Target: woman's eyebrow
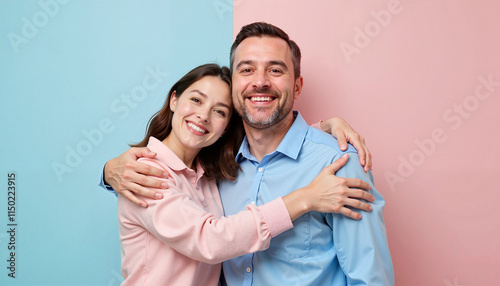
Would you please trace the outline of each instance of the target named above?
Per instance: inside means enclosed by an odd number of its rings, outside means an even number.
[[[208,98],[208,96],[204,93],[199,90],[195,89],[193,90],[191,90],[190,93],[194,93],[193,92],[198,94],[206,98]],[[227,103],[221,102],[217,102],[216,105],[220,105],[225,107],[229,109],[233,108],[232,107],[232,104],[231,106],[226,104]]]

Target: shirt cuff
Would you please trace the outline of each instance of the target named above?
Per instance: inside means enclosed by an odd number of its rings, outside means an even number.
[[[293,228],[293,224],[283,199],[280,197],[276,199],[259,207],[262,214],[266,222],[270,232],[271,236],[274,237],[289,229]]]
[[[104,182],[104,166],[101,172],[101,176],[100,181],[98,185],[99,186],[112,193],[116,195],[118,195],[116,191],[109,185]]]

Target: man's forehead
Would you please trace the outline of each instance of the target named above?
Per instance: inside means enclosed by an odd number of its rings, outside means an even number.
[[[258,37],[254,36],[244,39],[238,46],[235,51],[235,62],[234,64],[238,65],[242,61],[250,61],[254,62],[267,61],[275,61],[278,56],[282,60],[291,60],[291,51],[286,41],[278,37],[274,37],[266,36]]]

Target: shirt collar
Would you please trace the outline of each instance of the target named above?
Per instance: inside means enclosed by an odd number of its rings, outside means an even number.
[[[186,166],[186,165],[171,149],[158,139],[154,137],[150,137],[147,147],[153,152],[157,153],[156,158],[162,162],[166,165],[171,169],[175,171],[181,171],[185,170],[189,172],[195,172],[191,169]],[[200,178],[204,174],[204,170],[197,159],[196,162],[197,177]]]
[[[277,148],[275,152],[279,152],[295,160],[298,156],[309,127],[298,111],[293,111],[294,117],[295,118],[294,122]],[[250,152],[248,142],[246,135],[240,147],[235,161],[240,162],[243,158],[257,160]]]

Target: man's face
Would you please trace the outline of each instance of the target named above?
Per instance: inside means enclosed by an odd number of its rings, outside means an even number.
[[[263,37],[250,37],[242,41],[235,51],[235,55],[232,79],[232,96],[235,109],[242,117],[245,123],[254,128],[262,129],[272,126],[291,114],[294,101],[299,97],[302,86],[302,78],[294,79],[294,69],[291,52],[287,43],[279,38],[265,36]]]

